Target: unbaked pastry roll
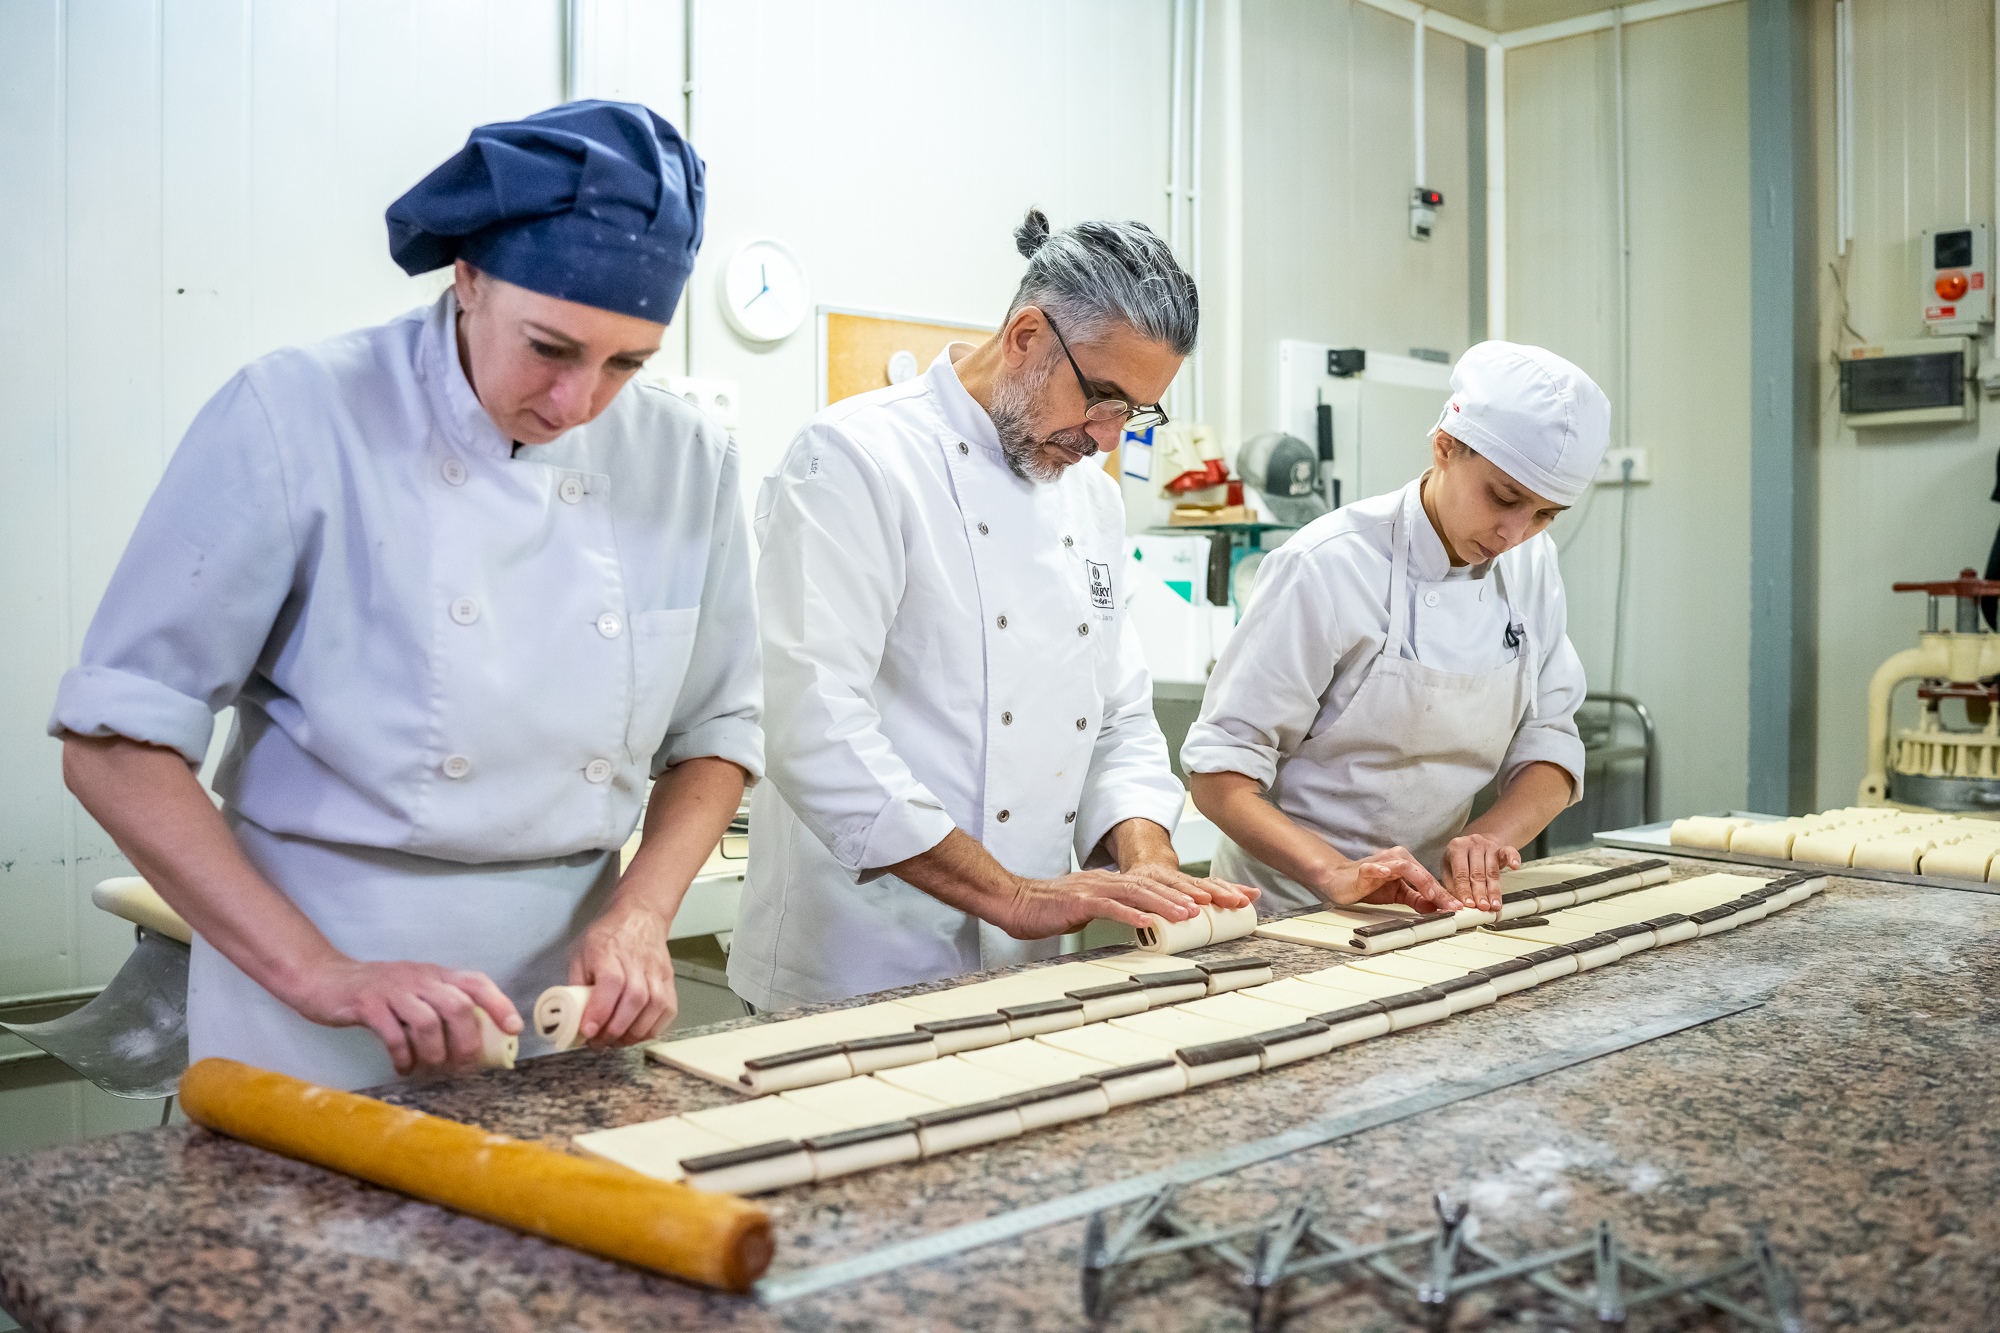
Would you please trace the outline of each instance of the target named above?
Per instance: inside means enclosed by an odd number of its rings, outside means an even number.
[[[538,998],[533,1011],[535,1030],[556,1052],[568,1051],[582,1044],[580,1024],[591,994],[591,986],[565,985],[548,988]]]
[[[1147,924],[1137,928],[1137,948],[1150,953],[1180,953],[1210,944],[1213,919],[1205,912],[1198,911],[1194,917],[1184,921],[1170,922],[1154,914],[1147,914]]]
[[[1211,923],[1209,943],[1221,943],[1247,936],[1258,927],[1258,914],[1254,903],[1232,909],[1221,908],[1210,902],[1202,905],[1201,912]]]
[[[518,1036],[504,1033],[484,1009],[476,1006],[475,1017],[480,1031],[481,1045],[479,1056],[479,1068],[513,1070],[518,1054]]]

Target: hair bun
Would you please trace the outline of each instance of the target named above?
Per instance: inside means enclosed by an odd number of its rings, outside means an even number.
[[[1014,236],[1018,252],[1024,257],[1032,258],[1050,236],[1050,224],[1045,214],[1037,208],[1030,208],[1021,224],[1015,229]]]

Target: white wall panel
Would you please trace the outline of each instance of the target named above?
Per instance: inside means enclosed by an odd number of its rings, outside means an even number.
[[[0,389],[10,408],[0,439],[0,610],[9,644],[0,657],[0,996],[102,982],[130,948],[130,932],[87,905],[89,886],[124,867],[113,846],[61,789],[58,746],[42,734],[55,690],[163,464],[198,407],[243,363],[272,349],[382,320],[428,297],[438,280],[405,278],[386,255],[383,208],[484,121],[527,113],[558,100],[561,71],[560,0],[39,0],[0,5],[0,234]]]
[[[1745,5],[1733,4],[1628,26],[1625,32],[1632,321],[1631,386],[1619,385],[1616,187],[1612,37],[1602,32],[1508,52],[1510,336],[1549,347],[1591,372],[1629,420],[1632,445],[1648,448],[1654,481],[1634,491],[1623,688],[1651,706],[1662,727],[1664,810],[1672,814],[1739,804],[1747,781],[1748,607],[1748,124]],[[1610,689],[1621,496],[1607,487],[1555,525],[1569,598],[1570,629],[1594,690]]]
[[[1468,345],[1468,182],[1465,45],[1432,31],[1426,41],[1427,182],[1447,195],[1433,239],[1424,243],[1408,237],[1407,209],[1414,182],[1413,24],[1355,0],[1274,0],[1244,7],[1243,296],[1244,437],[1277,425],[1277,343],[1288,338],[1406,353],[1415,346],[1442,350],[1454,357]]]
[[[1994,13],[1990,0],[1854,0],[1855,236],[1844,264],[1835,255],[1831,3],[1819,5],[1815,64],[1820,126],[1822,350],[1828,359],[1849,344],[1923,338],[1918,240],[1923,229],[1994,221]],[[1925,621],[1922,597],[1890,592],[1892,581],[1954,578],[1962,566],[1983,569],[2000,511],[1991,501],[2000,428],[2000,403],[1984,402],[1979,422],[1951,427],[1848,431],[1839,424],[1836,381],[1829,370],[1821,401],[1818,802],[1825,807],[1853,802],[1864,770],[1866,689],[1882,660],[1914,642]],[[1901,699],[1903,725],[1915,720],[1908,688]],[[1836,271],[1845,273],[1847,333]]]
[[[709,163],[709,230],[687,301],[695,373],[736,378],[742,385],[744,466],[751,492],[816,406],[815,338],[811,323],[777,346],[748,345],[727,329],[717,302],[716,276],[732,251],[749,238],[774,235],[800,253],[817,302],[976,322],[998,322],[1024,267],[1010,236],[1027,205],[1039,204],[1058,227],[1089,217],[1135,218],[1164,230],[1170,6],[1165,0],[960,5],[884,0],[828,5],[807,0],[710,1],[700,7],[696,44],[697,106],[692,140]]]

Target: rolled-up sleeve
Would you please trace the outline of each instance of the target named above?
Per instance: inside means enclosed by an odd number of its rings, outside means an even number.
[[[1542,612],[1534,641],[1541,654],[1535,707],[1518,728],[1501,767],[1502,786],[1512,782],[1522,767],[1535,762],[1553,763],[1568,772],[1572,780],[1571,805],[1580,800],[1583,792],[1585,752],[1574,717],[1588,691],[1583,664],[1566,634],[1566,602],[1552,547],[1540,554],[1536,576],[1543,583],[1536,607]]]
[[[760,500],[757,588],[764,648],[770,777],[800,819],[846,870],[864,877],[936,847],[956,826],[942,803],[914,774],[886,737],[872,692],[906,580],[905,553],[891,495],[878,466],[835,429],[814,425],[796,441]]]
[[[253,672],[291,589],[298,558],[285,482],[269,419],[247,376],[238,375],[204,406],[191,425],[144,510],[84,638],[80,663],[62,677],[48,729],[51,735],[118,736],[175,750],[196,768],[206,755],[215,713],[230,705]]]
[[[720,482],[715,498],[715,527],[701,597],[698,625],[689,664],[664,741],[651,762],[654,777],[687,759],[716,756],[741,766],[753,782],[765,774],[761,661],[737,449],[727,444]]]
[[[1105,834],[1124,820],[1142,818],[1158,824],[1172,835],[1185,806],[1185,791],[1171,769],[1167,746],[1153,710],[1151,682],[1136,629],[1128,618],[1122,620],[1119,645],[1106,694],[1102,723],[1095,740],[1091,764],[1080,799],[1074,845],[1078,864],[1088,867],[1109,863],[1109,855],[1100,849]]]
[[[1252,602],[1217,661],[1206,689],[1200,715],[1189,731],[1180,755],[1187,773],[1239,772],[1268,789],[1275,780],[1278,763],[1301,745],[1319,713],[1337,663],[1349,647],[1309,553],[1285,546],[1268,556],[1259,570]]]

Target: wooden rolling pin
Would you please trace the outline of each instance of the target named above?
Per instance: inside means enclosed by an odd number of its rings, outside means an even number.
[[[775,1245],[766,1211],[740,1198],[654,1180],[623,1167],[577,1157],[352,1093],[337,1091],[226,1059],[208,1058],[187,1069],[180,1086],[181,1107],[194,1122],[273,1152],[340,1172],[414,1197],[599,1255],[724,1290],[744,1292],[768,1266]]]

